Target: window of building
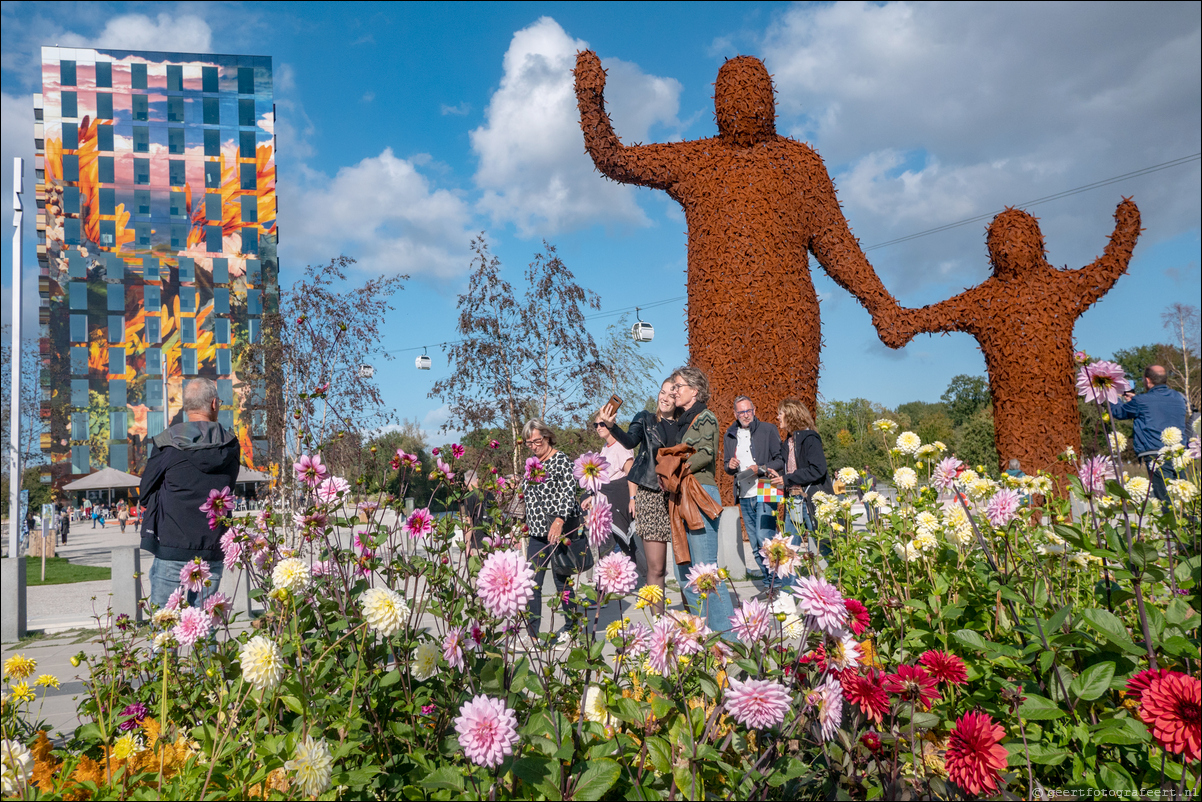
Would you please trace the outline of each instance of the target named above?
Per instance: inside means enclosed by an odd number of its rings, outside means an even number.
[[[127,404],[127,383],[125,379],[113,379],[109,381],[109,405],[113,407],[125,407]]]
[[[70,369],[72,375],[82,375],[86,376],[88,372],[88,349],[85,347],[71,347],[70,352]]]
[[[183,155],[186,153],[185,132],[183,128],[168,128],[168,150],[170,155]]]
[[[173,224],[170,226],[171,246],[172,250],[184,250],[187,246],[187,239],[188,227],[184,224]]]
[[[258,222],[258,216],[257,212],[258,204],[258,200],[257,196],[249,196],[245,195],[240,198],[241,210],[241,221],[245,223],[253,223]]]
[[[185,99],[180,96],[169,96],[167,100],[167,120],[170,122],[185,122]]]
[[[258,253],[258,232],[256,227],[247,227],[241,229],[241,253],[248,255],[253,255]]]
[[[135,233],[135,247],[142,249],[150,249],[151,245],[152,225],[149,223],[137,223],[134,225]]]
[[[246,67],[240,67],[238,70],[238,94],[253,95],[255,90],[254,69]]]
[[[79,182],[79,155],[62,155],[63,181],[74,182]]]
[[[89,405],[89,381],[86,379],[71,379],[71,406],[79,408],[87,408]]]
[[[246,265],[246,270],[245,279],[248,284],[256,284],[260,283],[261,265],[260,260],[254,259],[248,259]]]
[[[72,474],[85,474],[89,472],[90,468],[90,451],[89,446],[83,445],[71,446],[72,464]]]
[[[251,289],[246,292],[247,304],[247,310],[248,314],[257,315],[262,314],[262,291],[257,289]]]
[[[220,99],[216,97],[204,97],[202,103],[202,122],[206,125],[220,125]]]
[[[214,314],[229,314],[230,310],[229,297],[229,289],[222,287],[214,287],[213,292]]]
[[[161,343],[161,317],[158,315],[147,315],[145,318],[145,343]]]
[[[62,60],[60,63],[60,85],[65,86],[74,86],[77,84],[76,75],[76,62],[72,60]]]
[[[197,296],[198,290],[194,287],[179,287],[178,294],[181,313],[194,314],[197,310]]]
[[[187,376],[193,376],[197,374],[197,353],[196,348],[182,347],[180,356],[182,373]]]
[[[178,260],[178,267],[179,281],[191,283],[195,281],[195,262],[193,257],[180,257]]]
[[[196,344],[196,334],[197,330],[195,318],[180,318],[181,342],[187,344]]]
[[[186,196],[184,192],[180,191],[172,191],[169,195],[169,212],[171,217],[186,217]]]
[[[204,156],[220,156],[220,131],[216,129],[205,129],[203,134],[204,140]]]
[[[204,66],[202,69],[202,91],[208,93],[215,93],[219,91],[218,78],[218,68],[215,66]]]
[[[186,174],[186,164],[184,160],[169,160],[169,185],[174,186],[183,186],[187,183]]]
[[[142,261],[143,275],[146,280],[160,280],[160,264],[157,257],[144,257]]]
[[[131,66],[131,87],[134,89],[145,89],[148,87],[147,78],[147,65],[144,63],[133,63]]]
[[[77,104],[77,93],[74,91],[61,91],[61,116],[64,118],[76,118],[78,113]]]
[[[219,222],[222,220],[222,196],[217,193],[210,193],[205,195],[205,216],[208,221]]]
[[[219,162],[205,162],[205,188],[219,189],[221,185],[221,166]]]
[[[165,414],[163,411],[152,411],[147,412],[147,426],[148,436],[152,437],[165,430],[166,426],[164,422]]]
[[[107,309],[111,312],[124,312],[126,307],[125,300],[125,286],[122,284],[112,283],[107,285]]]
[[[212,264],[212,280],[214,284],[225,284],[229,282],[228,258],[214,258]]]
[[[106,277],[112,280],[121,281],[124,279],[126,268],[124,260],[116,254],[110,253],[105,254]]]
[[[148,375],[158,376],[162,377],[162,357],[161,348],[146,348],[145,357],[145,370]]]
[[[257,189],[257,165],[252,163],[244,163],[239,165],[240,171],[240,188],[244,190],[253,190]]]
[[[71,252],[68,256],[68,274],[69,278],[86,278],[87,272],[87,263],[83,256],[77,252]]]
[[[81,196],[80,189],[75,186],[68,186],[63,188],[63,212],[71,214],[80,214],[81,202]]]
[[[213,321],[214,340],[216,344],[230,344],[230,320],[227,318],[218,318]]]
[[[71,415],[71,439],[75,441],[84,441],[88,440],[88,414],[85,412],[73,412]]]
[[[124,331],[125,318],[121,315],[108,315],[108,342],[111,344],[119,344],[125,341]]]
[[[112,88],[112,66],[111,62],[98,62],[95,64],[96,78],[96,87]]]
[[[144,390],[145,402],[147,406],[162,406],[162,385],[161,381],[156,380],[154,381],[147,381],[144,386]]]
[[[205,230],[206,252],[221,252],[223,247],[222,236],[222,227],[218,225],[216,226],[206,226]]]
[[[87,314],[70,314],[70,338],[72,343],[84,343],[88,342],[88,335]]]
[[[109,364],[108,369],[109,374],[114,375],[124,375],[126,372],[125,349],[122,347],[110,347],[108,350],[108,360]]]
[[[114,157],[110,156],[100,156],[98,159],[98,182],[110,184],[115,183],[115,174]]]
[[[113,440],[122,440],[128,438],[127,410],[115,409],[110,411],[110,438]]]
[[[79,218],[66,218],[63,223],[64,235],[64,242],[69,245],[82,245],[81,222]]]
[[[233,381],[229,379],[216,379],[219,403],[222,405],[231,405],[234,403],[233,394]]]
[[[147,185],[150,183],[150,161],[146,158],[134,158],[134,184]]]
[[[231,358],[231,352],[227,349],[216,349],[216,371],[218,375],[228,375],[232,373]]]
[[[182,80],[182,65],[167,65],[166,69],[167,79],[167,91],[183,91]]]
[[[148,312],[161,312],[161,287],[154,285],[145,285],[143,292],[143,303],[144,309]]]
[[[239,134],[239,158],[256,158],[256,134],[252,131],[241,131]]]
[[[101,119],[111,120],[114,119],[112,93],[97,93],[97,117]]]
[[[151,211],[151,194],[149,190],[134,190],[134,205],[136,214],[141,215],[150,215]]]
[[[114,128],[110,125],[101,125],[97,127],[97,149],[102,152],[114,152]]]
[[[255,108],[255,102],[253,98],[251,99],[238,99],[238,110],[239,126],[244,127],[253,127],[256,125]]]
[[[109,466],[116,470],[126,472],[129,468],[129,447],[128,443],[111,443],[109,447]],[[123,436],[128,437],[128,431]],[[123,415],[126,413],[118,413]]]
[[[78,129],[74,124],[68,123],[63,126],[62,131],[62,148],[65,150],[77,150],[79,146],[78,133]]]
[[[261,318],[250,318],[248,321],[248,341],[253,344],[259,342],[261,337]]]
[[[148,121],[149,117],[149,104],[148,95],[142,94],[134,94],[132,97],[132,112],[131,116],[134,121]]]
[[[234,423],[232,410],[218,409],[218,421],[227,431],[232,430]]]

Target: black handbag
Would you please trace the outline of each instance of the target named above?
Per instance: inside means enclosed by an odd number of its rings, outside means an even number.
[[[593,567],[594,561],[586,533],[579,528],[578,521],[571,520],[564,524],[564,536],[558,543],[552,544],[549,564],[553,573],[558,576],[576,575]]]

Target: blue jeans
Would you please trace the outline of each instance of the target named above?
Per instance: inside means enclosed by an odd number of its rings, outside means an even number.
[[[151,589],[150,598],[152,609],[161,609],[166,605],[172,593],[180,587],[180,572],[190,561],[166,560],[155,558],[149,572]],[[224,569],[223,561],[208,562],[211,573],[210,586],[202,588],[200,592],[188,591],[187,596],[188,605],[193,607],[203,605],[204,601],[218,591]]]
[[[1148,473],[1153,497],[1163,502],[1168,499],[1167,488],[1167,480],[1180,478],[1170,461],[1162,462],[1154,468],[1156,457],[1145,457],[1143,461]]]
[[[703,601],[699,595],[686,586],[689,570],[693,564],[717,564],[718,548],[718,517],[711,519],[702,514],[704,524],[702,529],[691,530],[687,533],[691,562],[676,565],[676,576],[687,607],[694,614],[701,615],[703,610],[709,627],[716,632],[727,632],[730,628],[730,618],[734,613],[726,583],[721,583],[716,593],[711,593]],[[700,485],[720,506],[721,502],[717,486]]]
[[[776,503],[768,503],[757,497],[745,497],[740,499],[740,505],[744,527],[748,537],[748,543],[764,582],[769,582],[769,572],[760,551],[762,545],[776,536],[776,523],[775,519]]]
[[[805,499],[801,497],[790,497],[784,502],[787,506],[787,511],[785,517],[785,533],[797,536],[805,534],[806,538],[806,548],[809,553],[816,554],[824,559],[833,553],[828,538],[818,538],[814,533],[817,525],[811,516]],[[793,542],[795,546],[799,541],[795,538]]]

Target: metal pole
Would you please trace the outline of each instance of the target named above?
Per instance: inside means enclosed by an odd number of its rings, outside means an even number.
[[[23,261],[22,247],[23,231],[23,210],[20,196],[23,192],[23,157],[13,157],[13,216],[12,287],[12,331],[9,466],[10,472],[9,556],[14,559],[19,557],[20,530],[20,491],[22,483],[22,463],[20,449],[21,411],[20,407],[22,370],[21,361],[22,285]]]
[[[164,412],[164,423],[165,429],[170,427],[169,398],[168,390],[169,386],[167,371],[167,361],[165,353],[160,350],[160,359],[161,363],[160,368],[161,372]]]

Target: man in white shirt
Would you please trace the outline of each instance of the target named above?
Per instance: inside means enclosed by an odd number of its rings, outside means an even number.
[[[746,396],[739,396],[735,402],[736,422],[729,427],[724,438],[724,469],[733,477],[735,494],[738,499],[749,544],[764,581],[769,581],[769,575],[760,551],[761,545],[776,535],[775,503],[766,502],[756,494],[758,481],[768,467],[778,471],[784,470],[779,432],[774,425],[760,420],[756,417],[754,403]]]

